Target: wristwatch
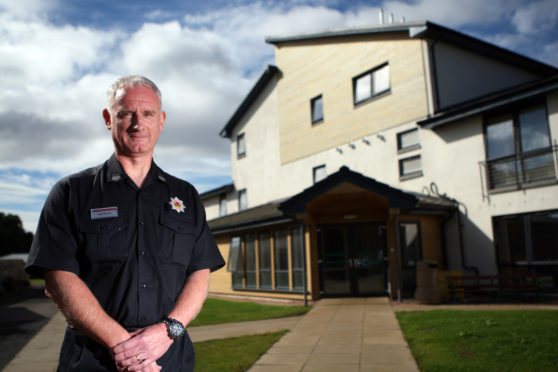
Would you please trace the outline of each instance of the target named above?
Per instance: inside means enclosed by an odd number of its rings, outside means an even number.
[[[166,325],[169,338],[170,338],[174,341],[184,335],[185,331],[185,329],[182,323],[177,320],[174,319],[169,317],[162,318],[162,322]]]

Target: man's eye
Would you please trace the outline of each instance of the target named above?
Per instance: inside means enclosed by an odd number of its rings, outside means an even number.
[[[146,112],[144,115],[147,117],[153,117],[155,114],[152,112]]]
[[[117,116],[119,119],[123,119],[129,116],[131,114],[128,112],[119,112],[117,115]]]

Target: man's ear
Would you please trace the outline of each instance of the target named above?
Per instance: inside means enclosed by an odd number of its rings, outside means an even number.
[[[166,119],[166,113],[167,112],[163,111],[161,113],[161,121],[159,127],[160,132],[162,132],[164,128],[164,126]]]
[[[107,129],[110,130],[111,130],[111,119],[110,114],[107,109],[104,109],[102,113],[105,124]]]

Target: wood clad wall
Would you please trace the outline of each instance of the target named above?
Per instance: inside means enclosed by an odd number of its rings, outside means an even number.
[[[281,161],[284,164],[362,137],[389,127],[424,117],[428,109],[421,44],[420,40],[409,40],[406,33],[392,33],[388,35],[368,35],[319,40],[282,43],[276,46],[276,62],[283,75],[278,84]],[[352,78],[386,62],[390,65],[390,92],[355,107],[353,103],[353,87]],[[320,94],[323,96],[324,114],[324,121],[317,125],[311,126],[310,100]]]

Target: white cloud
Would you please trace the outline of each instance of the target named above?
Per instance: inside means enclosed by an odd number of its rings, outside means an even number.
[[[556,0],[542,0],[529,2],[523,6],[518,7],[515,11],[511,19],[512,23],[517,29],[519,33],[527,35],[534,35],[549,32],[556,31],[556,26],[558,22],[558,5]],[[553,37],[557,37],[555,33]]]

